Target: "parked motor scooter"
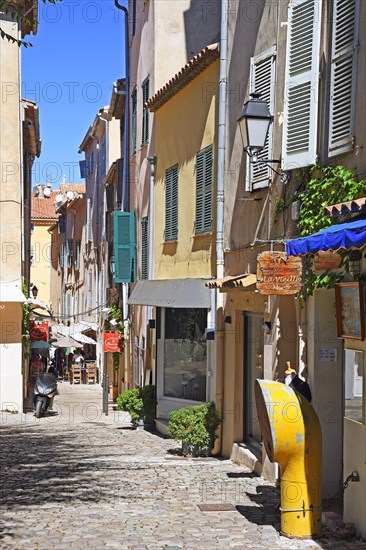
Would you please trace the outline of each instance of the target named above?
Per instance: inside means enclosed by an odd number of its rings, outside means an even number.
[[[40,418],[50,406],[51,399],[56,395],[57,391],[57,379],[55,375],[50,373],[41,373],[38,379],[36,380],[34,388],[34,406],[35,414],[36,418]]]

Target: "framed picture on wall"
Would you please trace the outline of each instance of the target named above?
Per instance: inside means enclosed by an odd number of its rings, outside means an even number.
[[[337,333],[338,337],[363,340],[365,336],[365,327],[364,316],[365,312],[364,303],[364,293],[363,284],[359,282],[352,282],[348,283],[339,283],[335,285],[336,310],[337,326]]]

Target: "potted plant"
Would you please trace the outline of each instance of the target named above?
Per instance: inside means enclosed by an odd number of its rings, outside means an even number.
[[[214,441],[217,437],[215,433],[217,428],[221,423],[221,419],[217,413],[215,403],[211,402],[200,405],[196,405],[173,411],[169,415],[169,421],[168,430],[172,438],[182,441],[182,451],[185,456],[190,455],[207,455],[211,452]]]
[[[117,404],[119,409],[129,413],[130,414],[132,423],[137,426],[139,419],[142,418],[143,410],[143,401],[140,395],[140,388],[135,388],[128,390],[121,394],[117,395]]]

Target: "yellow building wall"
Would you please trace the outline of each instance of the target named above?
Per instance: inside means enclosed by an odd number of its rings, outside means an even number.
[[[215,234],[195,236],[194,230],[195,212],[195,169],[196,153],[213,144],[214,156],[214,181],[212,197],[213,217],[212,228],[215,229],[215,212],[216,138],[217,115],[218,103],[217,99],[219,72],[219,63],[217,60],[155,113],[156,149],[156,165],[154,223],[155,228],[154,239],[154,279],[172,279],[186,277],[195,278],[212,276],[215,272]],[[178,242],[164,243],[165,213],[165,170],[177,164],[179,165],[178,188]]]
[[[51,299],[51,262],[50,258],[51,250],[51,236],[48,229],[52,222],[46,225],[34,225],[34,232],[31,239],[31,244],[34,248],[34,255],[31,267],[31,275],[30,279],[32,284],[38,288],[38,294],[37,299],[46,303],[49,304]]]

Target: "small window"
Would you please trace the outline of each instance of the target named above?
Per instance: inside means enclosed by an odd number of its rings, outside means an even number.
[[[142,103],[143,107],[142,120],[142,145],[147,144],[149,139],[149,110],[145,107],[145,103],[149,100],[149,78],[146,78],[142,84]]]

